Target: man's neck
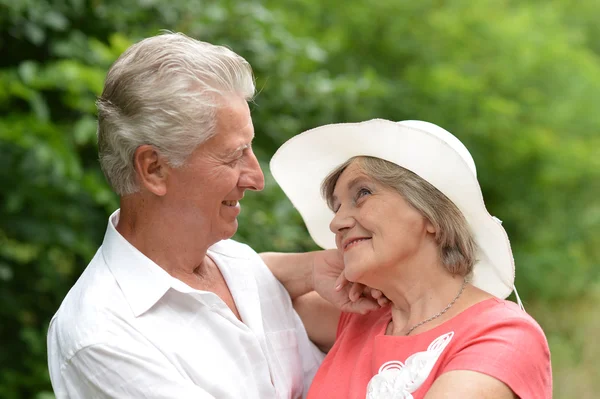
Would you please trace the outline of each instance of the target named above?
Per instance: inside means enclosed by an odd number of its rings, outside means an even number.
[[[186,282],[206,274],[203,270],[206,266],[206,256],[208,248],[214,243],[204,242],[202,235],[197,232],[186,231],[185,227],[168,218],[163,217],[161,212],[151,209],[141,201],[126,198],[121,200],[121,210],[119,220],[116,226],[116,230],[133,246],[143,254],[174,277]]]
[[[186,234],[177,226],[167,220],[159,220],[155,215],[160,215],[159,211],[144,213],[139,207],[133,213],[126,203],[125,209],[121,208],[120,219],[115,229],[132,245],[173,277],[181,281],[193,289],[212,292],[218,295],[240,321],[241,317],[229,288],[221,272],[215,262],[206,254],[210,245],[206,243],[202,245],[193,233]]]

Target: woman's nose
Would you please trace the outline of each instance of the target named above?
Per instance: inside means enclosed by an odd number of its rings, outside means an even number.
[[[331,231],[336,235],[344,231],[344,230],[352,228],[355,222],[354,218],[351,215],[343,206],[340,206],[334,216],[329,226]]]

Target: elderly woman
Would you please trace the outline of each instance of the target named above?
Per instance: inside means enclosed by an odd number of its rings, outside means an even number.
[[[327,125],[296,136],[281,147],[270,162],[273,175],[302,216],[313,239],[323,248],[336,248],[343,257],[343,272],[339,280],[366,285],[382,292],[392,304],[366,314],[342,313],[328,310],[305,312],[298,306],[310,336],[324,347],[332,346],[316,376],[309,392],[308,398],[551,398],[552,387],[549,349],[542,329],[520,306],[504,299],[513,291],[514,265],[509,241],[500,221],[487,213],[476,175],[475,164],[468,150],[455,136],[434,124],[418,121],[393,122],[373,119],[364,123]],[[325,296],[329,295],[322,285],[333,286],[332,281],[315,276],[315,288]]]

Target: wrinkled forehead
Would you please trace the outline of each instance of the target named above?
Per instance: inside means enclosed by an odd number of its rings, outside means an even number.
[[[334,193],[337,187],[342,185],[347,186],[349,182],[356,180],[358,178],[366,178],[370,177],[367,171],[365,170],[359,157],[356,157],[348,161],[344,168],[339,168],[340,172],[337,177],[334,183]]]

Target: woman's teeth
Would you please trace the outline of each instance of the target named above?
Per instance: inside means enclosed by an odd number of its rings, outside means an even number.
[[[358,243],[369,239],[370,238],[363,238],[361,239],[355,240],[351,242],[346,245],[346,248],[348,248]]]
[[[227,206],[231,206],[232,207],[237,205],[238,201],[222,201],[222,205],[223,204]]]

